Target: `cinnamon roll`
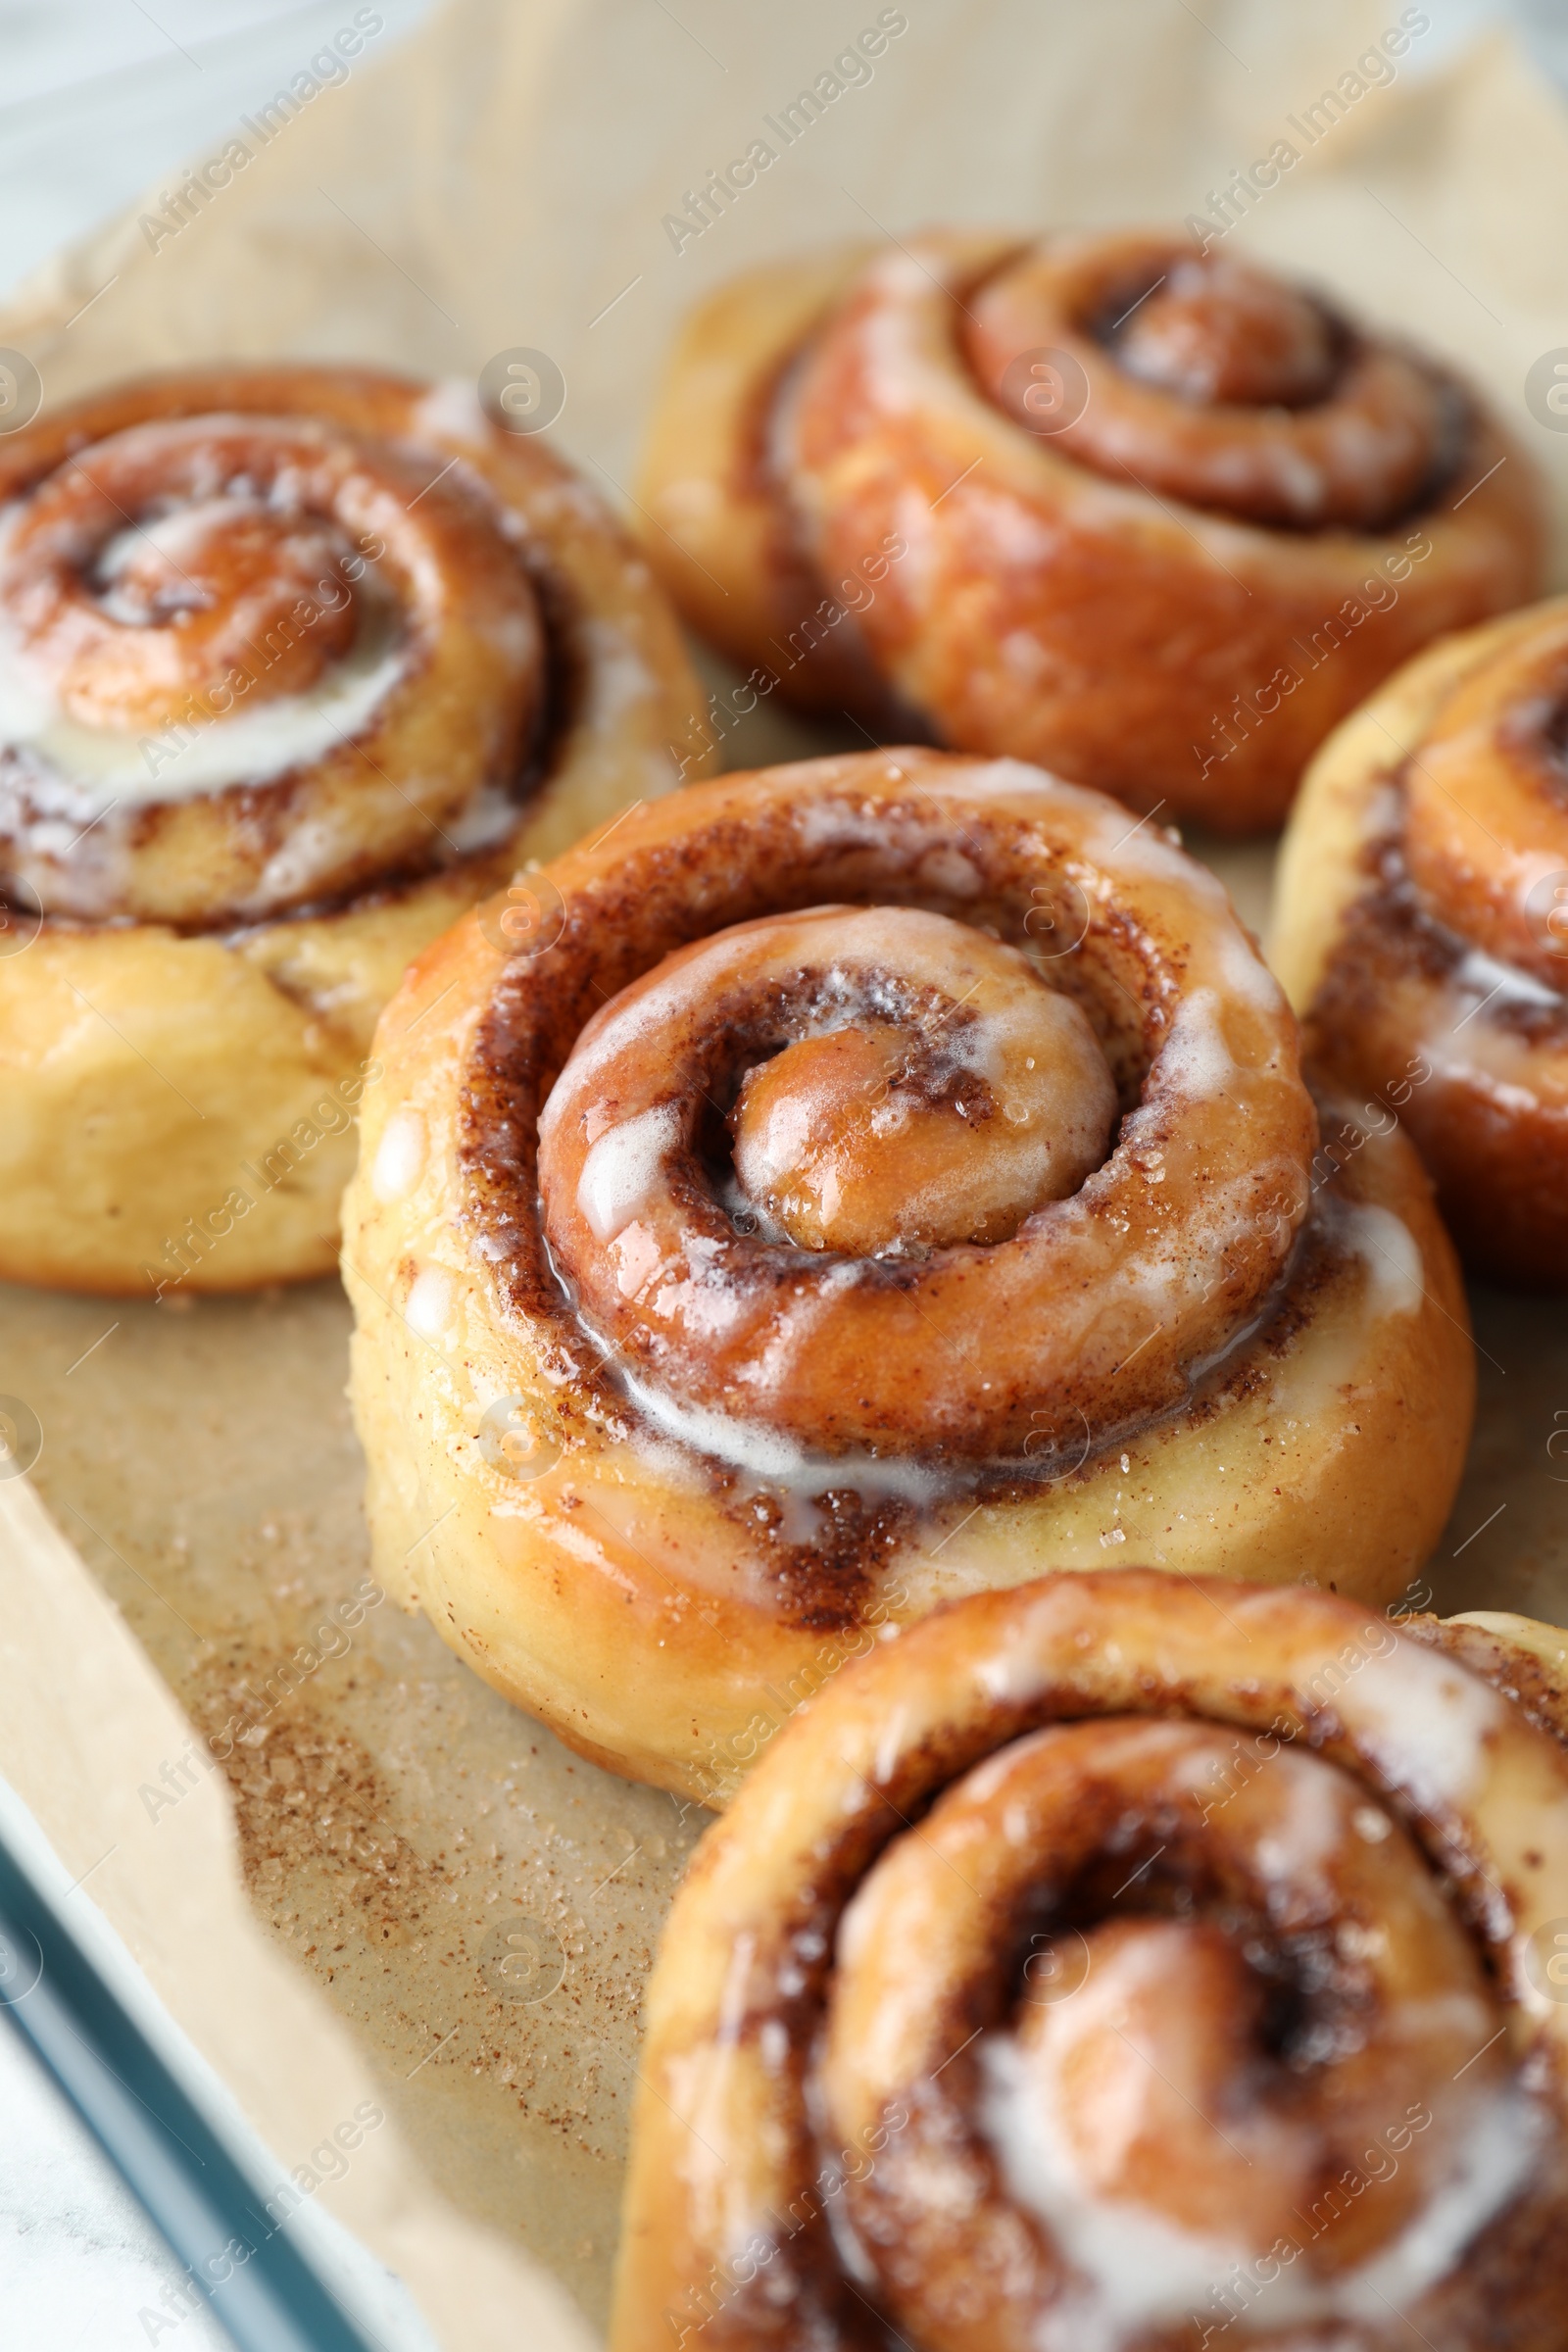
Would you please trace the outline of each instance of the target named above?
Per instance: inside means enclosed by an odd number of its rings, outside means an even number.
[[[519,868],[676,780],[672,741],[703,747],[700,698],[662,594],[593,493],[539,443],[492,425],[472,391],[338,368],[193,372],[113,389],[0,441],[0,1276],[106,1291],[227,1288],[328,1271],[375,1019],[412,954]],[[526,889],[508,919],[521,937],[533,918]]]
[[[885,250],[763,268],[723,288],[695,315],[676,346],[655,416],[640,493],[649,557],[691,620],[751,674],[745,690],[848,713],[882,735],[919,730],[961,750],[1028,759],[1127,801],[1237,834],[1281,822],[1305,760],[1334,724],[1417,647],[1540,592],[1542,498],[1530,464],[1448,368],[1350,320],[1329,298],[1166,233],[1054,235],[1034,243],[932,233]]]
[[[628,1773],[720,1801],[795,1701],[883,1633],[955,1593],[1123,1556],[1272,1582],[1312,1576],[1374,1598],[1397,1590],[1438,1534],[1453,1494],[1472,1412],[1472,1359],[1461,1288],[1415,1155],[1397,1134],[1326,1164],[1287,1005],[1213,876],[1113,803],[1018,763],[906,751],[824,760],[686,788],[541,870],[555,943],[509,958],[481,907],[416,961],[377,1033],[385,1075],[365,1107],[361,1163],[345,1204],[344,1273],[357,1315],[351,1393],[367,1457],[376,1569],[495,1685],[586,1753]]]
[[[1497,1688],[1341,1596],[1135,1571],[1060,1577],[957,1603],[860,1664],[807,1708],[700,1849],[670,1917],[650,1993],[611,2349],[901,2346],[919,2352],[1194,2352],[1216,2341],[1299,2352],[1557,2350],[1568,2278],[1568,1752]]]
[[[1356,1102],[1355,1118],[1402,1120],[1436,1179],[1441,1206],[1462,1253],[1477,1270],[1512,1283],[1560,1289],[1568,1280],[1568,598],[1555,600],[1439,645],[1408,666],[1331,739],[1312,767],[1282,851],[1272,958],[1302,1016],[1311,1058]]]

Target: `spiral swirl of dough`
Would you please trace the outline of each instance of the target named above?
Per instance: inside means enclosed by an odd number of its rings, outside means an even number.
[[[1315,1122],[1284,1004],[1212,879],[1160,840],[1134,834],[1097,800],[1004,762],[987,772],[923,764],[919,791],[955,843],[951,892],[923,846],[912,858],[896,830],[857,860],[862,889],[896,901],[913,888],[1002,919],[1015,946],[926,907],[822,908],[723,923],[765,892],[794,899],[765,820],[797,787],[790,770],[754,781],[755,845],[732,853],[724,885],[705,858],[640,926],[642,954],[673,950],[605,1004],[575,1043],[540,1115],[538,1180],[550,1258],[592,1330],[678,1409],[755,1420],[807,1452],[1017,1458],[1043,1424],[1082,1431],[1089,1446],[1185,1399],[1196,1373],[1255,1318],[1282,1273],[1307,1203]],[[580,996],[574,964],[600,963],[602,930],[589,881],[531,988]],[[723,1111],[742,1219],[704,1170],[704,1114]],[[1035,939],[1069,940],[1073,956],[1028,959]]]
[[[1463,1458],[1474,1382],[1463,1294],[1414,1152],[1396,1132],[1320,1170],[1317,1115],[1280,994],[1218,882],[1161,831],[1035,768],[906,749],[733,775],[626,814],[460,924],[413,967],[377,1037],[386,1074],[366,1111],[362,1165],[345,1202],[344,1274],[357,1313],[353,1385],[377,1566],[484,1675],[599,1760],[713,1801],[729,1794],[795,1703],[865,1647],[949,1595],[1115,1554],[1272,1581],[1312,1577],[1374,1600],[1396,1592],[1442,1528]]]
[[[0,755],[0,851],[12,891],[31,891],[48,913],[180,923],[255,920],[453,862],[477,816],[493,836],[516,821],[510,792],[543,708],[544,645],[537,600],[494,507],[470,478],[434,479],[421,454],[320,419],[217,415],[149,419],[74,450],[13,502],[0,538],[0,692],[13,707],[11,740]],[[91,816],[67,840],[61,810],[96,800]]]
[[[1286,840],[1277,894],[1274,960],[1303,1016],[1314,1064],[1366,1102],[1369,1117],[1393,1095],[1438,1182],[1441,1202],[1464,1253],[1479,1270],[1526,1285],[1568,1285],[1568,600],[1558,599],[1447,641],[1404,669],[1323,748]]]
[[[1449,369],[1258,266],[1165,233],[1102,231],[1016,242],[935,230],[880,252],[768,266],[721,289],[695,314],[677,346],[653,423],[641,488],[649,556],[689,617],[751,673],[738,703],[773,692],[895,739],[917,734],[965,752],[1027,759],[1144,808],[1238,834],[1282,822],[1307,759],[1337,722],[1430,638],[1524,602],[1542,580],[1541,499],[1528,463]]]
[[[1385,2352],[1413,2338],[1459,2352],[1556,2345],[1568,2274],[1567,2013],[1552,1978],[1568,1897],[1568,1754],[1481,1678],[1341,1598],[1132,1572],[1057,1578],[958,1603],[848,1673],[798,1719],[697,1856],[670,1919],[652,1989],[612,2347],[642,2352],[688,2325],[726,2352],[783,2343],[968,2352],[1188,2352],[1226,2331],[1246,2345]]]
[[[1063,447],[1105,476],[1142,483],[1190,505],[1285,527],[1381,529],[1415,503],[1437,475],[1450,468],[1464,419],[1457,392],[1405,352],[1353,333],[1320,300],[1247,262],[1217,254],[1200,257],[1171,240],[1126,237],[1036,247],[997,272],[976,291],[964,328],[966,347],[981,384],[1028,429],[1055,426]],[[1038,379],[1018,375],[1016,356],[1043,347],[1082,371],[1085,406],[1076,416],[1038,412]]]

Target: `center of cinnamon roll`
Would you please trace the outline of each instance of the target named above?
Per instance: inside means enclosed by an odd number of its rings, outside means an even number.
[[[1021,2004],[1015,2034],[1014,2091],[1056,2124],[1064,2157],[1086,2196],[1123,2199],[1159,2213],[1179,2228],[1201,2230],[1215,2208],[1250,2221],[1248,2239],[1265,2247],[1287,2222],[1293,2195],[1309,2195],[1313,2183],[1283,2169],[1280,2145],[1258,2149],[1261,2134],[1244,2113],[1264,2067],[1264,1980],[1214,1921],[1125,1917],[1104,1920],[1083,1936],[1084,1983],[1072,1999]],[[1222,2137],[1210,2119],[1229,2114],[1234,2128]],[[1152,2049],[1160,2052],[1160,2072],[1150,2064]],[[1275,2158],[1260,2174],[1258,2153]]]
[[[354,550],[329,521],[239,494],[210,498],[125,526],[104,544],[90,566],[55,574],[52,598],[39,594],[26,615],[30,645],[58,673],[58,698],[71,716],[88,725],[127,727],[167,723],[192,695],[209,697],[240,666],[255,666],[254,702],[306,691],[354,644],[359,615],[348,569]],[[255,659],[258,644],[274,649],[264,667]]]
[[[1335,332],[1321,306],[1305,293],[1239,260],[1218,257],[1180,259],[1106,339],[1120,365],[1133,375],[1193,402],[1295,408],[1322,398],[1332,385],[1337,360]]]
[[[1076,1004],[1044,986],[1020,954],[941,915],[888,908],[821,923],[821,947],[894,955],[901,975],[916,975],[924,998],[919,1017],[874,1017],[893,993],[868,973],[863,1010],[846,1025],[801,1038],[746,1074],[731,1121],[736,1174],[749,1198],[801,1247],[865,1256],[888,1250],[1004,1241],[1041,1202],[1069,1197],[1105,1155],[1117,1102],[1110,1074],[1088,1021]]]
[[[1067,1433],[1092,1445],[1176,1403],[1266,1304],[1306,1212],[1315,1125],[1286,1006],[1216,887],[1170,845],[1128,834],[1103,804],[1004,763],[955,776],[934,755],[909,796],[910,752],[899,752],[874,821],[787,769],[734,786],[738,814],[680,817],[679,854],[614,847],[613,906],[638,908],[638,961],[604,957],[600,898],[565,871],[566,927],[550,956],[519,960],[507,982],[510,1083],[550,1088],[537,1112],[538,1271],[644,1412],[706,1451],[792,1476],[828,1461],[911,1457],[932,1474],[983,1465],[1030,1476]],[[1075,891],[1079,941],[1068,954],[1030,949],[1066,934]],[[564,999],[566,1030],[531,1026]]]
[[[1313,295],[1238,259],[1199,255],[1176,238],[1133,235],[1053,239],[1016,257],[973,292],[958,330],[979,382],[994,401],[1057,453],[1115,480],[1264,526],[1381,529],[1431,490],[1453,461],[1463,415],[1456,392],[1431,368],[1401,349],[1348,334]],[[1029,360],[1043,354],[1080,375],[1084,394],[1069,416],[1031,414]]]
[[[841,1922],[817,2091],[840,2145],[863,2146],[866,2121],[898,2113],[906,2127],[849,2191],[851,2217],[899,2326],[909,2328],[963,2261],[994,2299],[974,2342],[1130,2346],[1190,2340],[1181,2323],[1212,2309],[1209,2286],[1238,2264],[1255,2271],[1259,2334],[1295,2321],[1308,2333],[1366,2309],[1380,2318],[1421,2295],[1529,2171],[1536,2121],[1511,2077],[1494,1990],[1459,1922],[1438,1901],[1429,1863],[1391,1813],[1341,1768],[1290,1745],[1237,1767],[1238,1741],[1213,1727],[1127,1719],[1052,1726],[984,1760],[872,1866]],[[1044,2310],[1066,2323],[1026,2336],[1003,2323]],[[995,2170],[975,2161],[976,2140],[990,2144]]]
[[[146,425],[108,438],[84,460],[62,466],[13,518],[0,572],[0,612],[21,655],[50,686],[64,715],[83,726],[124,731],[166,726],[201,708],[240,677],[250,706],[305,693],[354,646],[362,615],[351,578],[364,571],[321,479],[321,453],[307,437],[256,426],[216,430],[202,441],[181,426]]]

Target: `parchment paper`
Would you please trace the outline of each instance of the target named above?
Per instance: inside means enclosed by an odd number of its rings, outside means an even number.
[[[1431,73],[1416,29],[1396,65],[1359,65],[1401,12],[1344,0],[1306,12],[1175,0],[902,0],[898,9],[711,0],[458,0],[403,49],[378,57],[373,37],[283,116],[262,90],[227,183],[171,221],[172,175],[122,221],[58,259],[0,318],[0,342],[32,361],[52,401],[143,368],[230,356],[362,359],[470,378],[503,350],[549,351],[568,387],[554,438],[615,499],[624,493],[653,375],[678,313],[710,284],[763,255],[944,220],[1009,223],[1161,220],[1205,213],[1237,170],[1287,139],[1299,158],[1228,235],[1449,353],[1485,383],[1568,503],[1568,439],[1524,389],[1529,369],[1568,340],[1558,226],[1568,213],[1568,135],[1561,107],[1500,36]],[[580,1764],[468,1675],[425,1625],[367,1599],[359,1463],[342,1396],[348,1313],[335,1283],[251,1298],[141,1304],[0,1292],[0,1391],[24,1399],[43,1430],[34,1485],[179,1704],[172,1707],[15,1480],[0,1489],[6,1550],[0,1764],[76,1869],[123,1833],[91,1891],[286,2164],[318,2131],[323,2082],[365,2073],[393,2117],[385,2143],[324,2196],[407,2272],[451,2345],[501,2342],[507,2295],[527,2296],[529,2248],[596,2322],[604,2312],[642,1982],[661,1920],[702,1817]],[[1464,1492],[1427,1579],[1437,1606],[1508,1606],[1568,1619],[1568,1332],[1559,1307],[1476,1294],[1482,1407]],[[776,150],[752,188],[695,234],[691,194],[756,138]],[[826,747],[834,738],[771,714],[726,732],[730,764]],[[1260,927],[1270,858],[1257,847],[1214,858]],[[547,2346],[571,2340],[569,2315],[517,2300],[513,2335]],[[222,1776],[181,1762],[201,1733],[232,1745]],[[820,114],[789,141],[778,124],[802,89],[819,92]],[[234,1897],[227,1788],[251,1918]],[[1309,142],[1305,126],[1331,88],[1340,118]],[[322,1660],[287,1690],[277,1670],[302,1651]]]

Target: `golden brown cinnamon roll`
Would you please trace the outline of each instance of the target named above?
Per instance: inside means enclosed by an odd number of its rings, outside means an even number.
[[[675,780],[669,743],[687,731],[700,699],[661,591],[593,494],[539,443],[496,428],[472,392],[344,369],[190,372],[100,394],[0,441],[0,1276],[93,1289],[230,1288],[329,1270],[374,1020],[411,955],[519,867]],[[525,935],[531,901],[508,917]]]
[[[1133,1571],[1057,1578],[959,1602],[857,1666],[802,1713],[696,1856],[669,1922],[649,1996],[612,2352],[701,2342],[723,2352],[801,2345],[967,2352],[1191,2352],[1218,2340],[1285,2352],[1556,2350],[1568,2278],[1568,1752],[1500,1688],[1509,1669],[1473,1671],[1339,1596]]]
[[[676,348],[655,416],[641,489],[650,557],[689,618],[752,674],[748,689],[853,715],[881,732],[921,722],[946,745],[1036,760],[1131,803],[1239,833],[1281,822],[1305,760],[1335,722],[1430,637],[1525,601],[1541,583],[1540,493],[1528,462],[1446,368],[1350,321],[1329,301],[1226,254],[1200,255],[1178,236],[1124,232],[1052,236],[1035,244],[933,233],[892,250],[762,268],[723,289],[695,314]]]
[[[1414,1155],[1396,1135],[1324,1169],[1289,1010],[1214,877],[1112,803],[1019,764],[916,751],[820,760],[685,789],[541,871],[553,945],[509,958],[483,907],[418,960],[377,1033],[386,1075],[365,1109],[361,1165],[346,1203],[344,1271],[358,1319],[352,1379],[378,1570],[497,1686],[600,1761],[712,1800],[724,1796],[793,1703],[879,1634],[955,1593],[1129,1554],[1185,1574],[1207,1563],[1264,1582],[1314,1577],[1374,1597],[1396,1591],[1443,1525],[1466,1445],[1473,1379],[1462,1291]]]
[[[1312,767],[1284,846],[1277,886],[1273,962],[1303,1017],[1310,1058],[1356,1101],[1354,1116],[1368,1123],[1398,1116],[1424,1154],[1460,1251],[1480,1270],[1516,1283],[1562,1288],[1568,1275],[1568,599],[1558,599],[1439,645],[1407,667],[1331,739]]]

